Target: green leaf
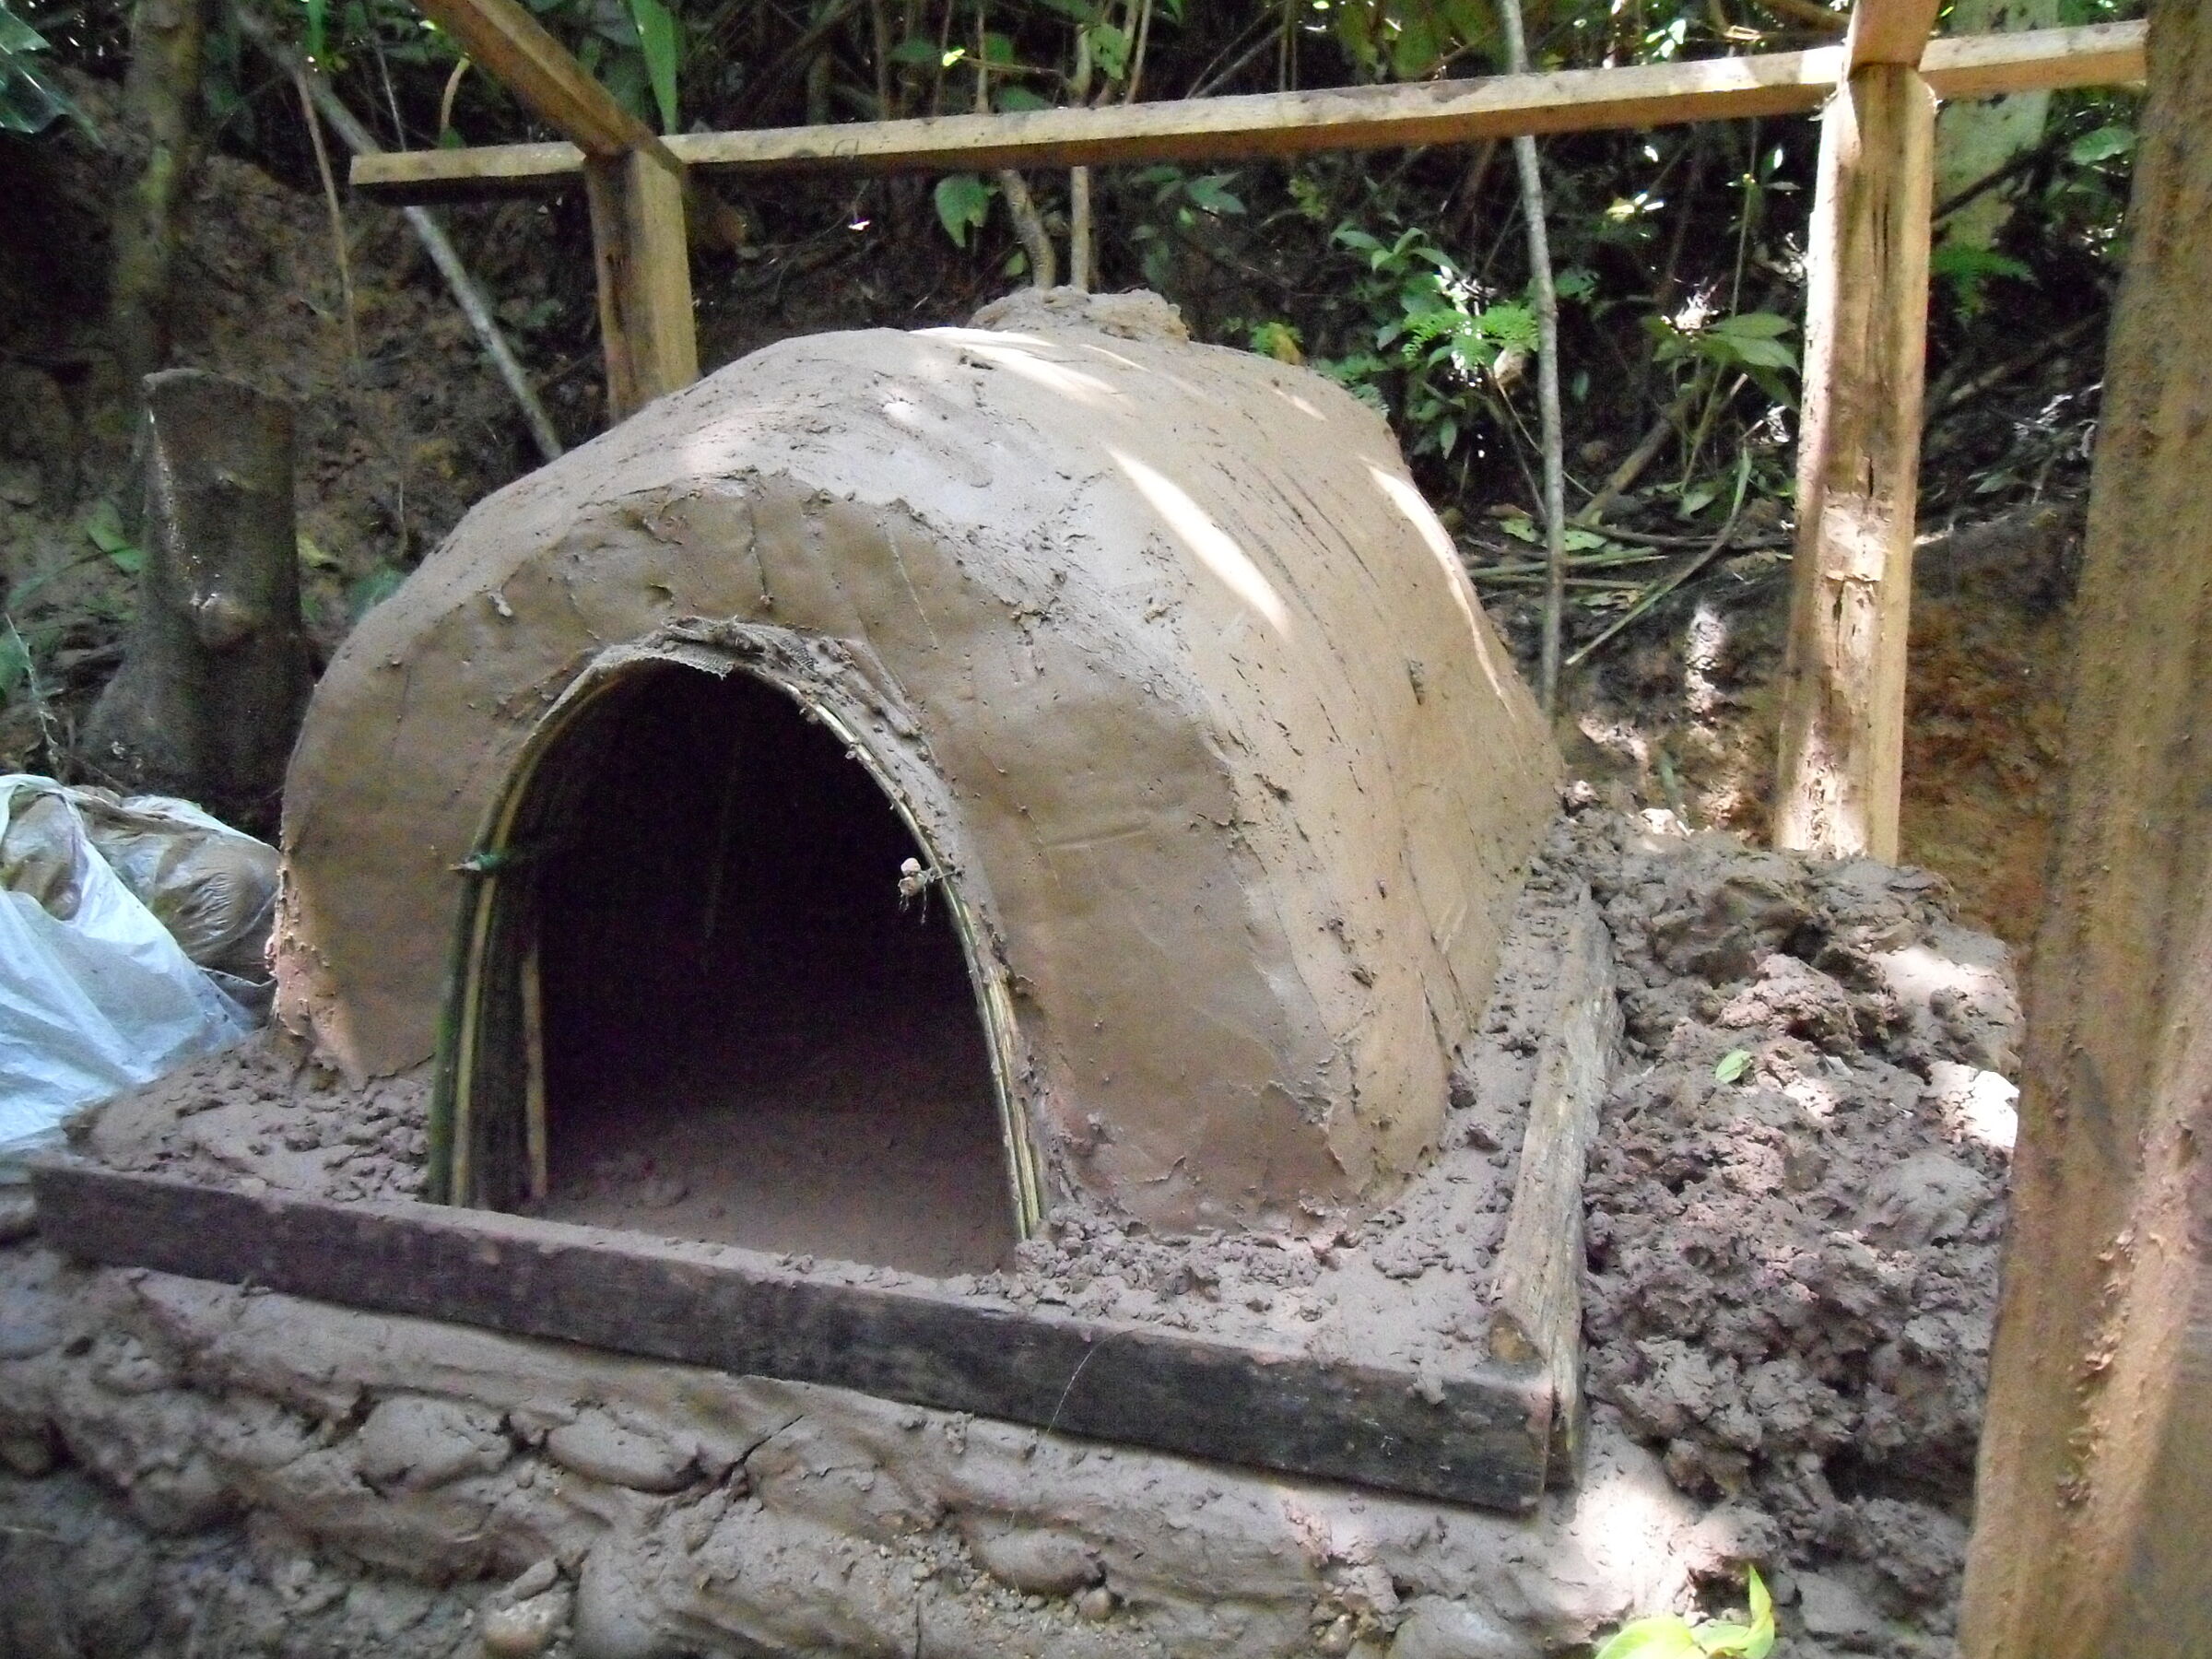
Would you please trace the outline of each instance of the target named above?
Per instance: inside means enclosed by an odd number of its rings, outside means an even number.
[[[88,135],[94,131],[81,111],[33,60],[31,54],[46,51],[48,43],[39,32],[15,16],[6,0],[0,0],[0,130],[28,135],[39,132],[62,116],[67,116]]]
[[[677,133],[678,126],[677,79],[679,52],[679,43],[674,17],[663,0],[629,0],[630,10],[664,133]]]
[[[1110,79],[1117,82],[1125,78],[1131,44],[1129,35],[1121,29],[1101,23],[1086,26],[1082,33],[1089,47],[1093,60]]]
[[[1677,1616],[1669,1614],[1638,1619],[1624,1627],[1597,1650],[1594,1659],[1703,1659],[1702,1653],[1688,1625]]]
[[[1508,300],[1483,310],[1477,320],[1482,333],[1502,346],[1526,352],[1535,352],[1539,344],[1538,326],[1535,312],[1528,305]]]
[[[1543,541],[1543,534],[1529,517],[1517,514],[1500,519],[1499,527],[1504,534],[1524,542],[1536,543]]]
[[[5,632],[0,632],[0,698],[9,697],[29,678],[32,664],[29,648],[10,618]]]
[[[1245,212],[1244,203],[1225,186],[1235,176],[1232,172],[1202,176],[1189,180],[1184,186],[1185,193],[1194,204],[1208,213],[1231,216],[1241,215]]]
[[[1557,273],[1554,279],[1555,295],[1560,300],[1571,301],[1585,300],[1597,290],[1599,280],[1595,272],[1584,266],[1571,266]]]
[[[135,576],[144,567],[144,552],[124,534],[119,512],[112,500],[102,497],[88,513],[83,524],[85,535],[120,571]]]
[[[1742,1659],[1766,1659],[1774,1647],[1777,1638],[1772,1599],[1756,1567],[1747,1567],[1747,1588],[1752,1621],[1750,1636],[1743,1650]]]
[[[1958,242],[1947,242],[1933,251],[1930,257],[1931,274],[1966,286],[1994,276],[2031,282],[2035,278],[2031,268],[2020,261],[1993,251]]]
[[[1735,1084],[1750,1070],[1754,1057],[1749,1050],[1735,1049],[1724,1054],[1715,1065],[1713,1075],[1716,1081],[1724,1085]]]
[[[1020,86],[1007,85],[997,88],[993,96],[994,104],[999,112],[1012,112],[1041,110],[1052,107],[1048,100],[1029,88]]]
[[[2088,165],[2109,159],[2134,150],[2137,137],[2132,127],[2113,124],[2100,127],[2077,138],[2068,147],[2068,158],[2077,164]]]
[[[970,232],[982,227],[987,218],[994,189],[974,173],[958,173],[942,178],[935,189],[934,201],[941,224],[957,247],[966,248]]]
[[[112,554],[131,545],[123,531],[120,513],[112,499],[102,498],[88,512],[82,526],[85,536],[100,551]]]
[[[1735,360],[1743,366],[1787,371],[1795,371],[1796,359],[1790,348],[1776,340],[1754,338],[1728,339],[1726,343]]]
[[[340,568],[340,560],[320,547],[302,531],[296,535],[297,553],[300,562],[312,570],[334,571]]]
[[[935,66],[938,62],[940,50],[935,41],[915,37],[901,41],[892,48],[889,56],[892,62],[905,65]]]
[[[393,566],[381,562],[347,588],[347,604],[349,618],[356,622],[371,609],[391,596],[404,582],[405,573]]]
[[[1733,314],[1711,325],[1710,332],[1731,337],[1758,338],[1773,338],[1791,332],[1794,326],[1789,319],[1770,312],[1752,312]]]

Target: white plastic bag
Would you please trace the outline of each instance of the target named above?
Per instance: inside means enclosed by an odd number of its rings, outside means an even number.
[[[61,1121],[71,1110],[145,1083],[184,1060],[236,1042],[254,1029],[253,1017],[185,955],[176,939],[124,882],[93,843],[71,793],[50,779],[18,774],[0,778],[0,1163],[56,1137]]]

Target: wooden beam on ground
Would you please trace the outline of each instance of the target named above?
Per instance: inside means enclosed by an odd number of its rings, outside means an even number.
[[[1529,1114],[1506,1229],[1494,1269],[1488,1346],[1493,1359],[1544,1366],[1554,1392],[1550,1477],[1552,1486],[1571,1484],[1582,1465],[1586,1420],[1582,1386],[1582,1284],[1585,1256],[1583,1188],[1588,1157],[1622,1033],[1609,934],[1586,889],[1576,904],[1537,1063]]]
[[[2212,102],[2212,7],[2182,2],[2154,6],[2150,76],[2129,208],[2130,257],[2114,312],[2081,579],[2065,747],[2069,770],[2029,985],[2029,1036],[2003,1273],[1959,1637],[1966,1659],[2201,1659],[2212,1650],[2212,584],[2206,580],[2212,512],[2212,155],[2203,124]]]
[[[1169,1451],[1519,1512],[1534,1509],[1544,1489],[1553,1394],[1544,1371],[1475,1360],[1442,1371],[1312,1357],[1294,1347],[1259,1347],[1158,1326],[997,1305],[926,1286],[853,1286],[735,1247],[674,1243],[555,1222],[420,1204],[345,1205],[279,1193],[257,1195],[55,1158],[33,1171],[40,1230],[57,1249],[84,1260],[135,1266],[756,1375],[859,1389],[883,1397]]]
[[[1909,607],[1924,385],[1932,198],[1935,100],[1924,78],[1902,64],[1876,63],[1855,71],[1825,112],[1808,254],[1808,282],[1791,620],[1783,669],[1775,844],[1830,855],[1898,859]]]
[[[592,226],[610,421],[619,421],[657,397],[689,384],[699,377],[682,182],[642,151],[633,150],[610,158],[593,158],[584,168]]]
[[[801,171],[892,174],[1181,161],[1458,143],[1530,134],[1662,125],[1735,117],[1810,112],[1830,95],[1843,71],[1843,47],[1815,51],[1441,82],[864,124],[673,135],[665,141],[671,154],[691,169],[749,175]],[[1932,41],[1921,65],[1937,96],[1954,97],[2139,80],[2143,74],[2143,24],[2126,23]],[[396,152],[356,160],[353,187],[379,200],[411,204],[556,189],[573,182],[583,155],[575,145],[529,145],[475,149]]]

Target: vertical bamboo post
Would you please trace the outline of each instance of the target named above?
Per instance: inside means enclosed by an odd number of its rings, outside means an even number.
[[[699,376],[681,177],[641,147],[612,156],[586,158],[584,171],[592,224],[603,347],[607,367],[609,420],[618,422],[654,398],[689,383]]]
[[[1910,591],[1924,382],[1933,168],[1934,97],[1911,62],[1870,61],[1853,68],[1825,112],[1811,236],[1792,610],[1784,671],[1775,825],[1775,844],[1837,856],[1868,854],[1893,862],[1898,855]],[[1854,21],[1854,45],[1876,34],[1865,3]],[[1915,60],[1925,24],[1896,31]]]

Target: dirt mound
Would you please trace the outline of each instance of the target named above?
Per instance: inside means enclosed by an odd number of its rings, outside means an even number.
[[[1592,811],[1564,827],[1614,934],[1634,1061],[1616,1085],[1587,1179],[1590,1385],[1691,1495],[1715,1501],[1716,1570],[1748,1557],[1781,1566],[1776,1585],[1813,1634],[1880,1652],[1913,1653],[1951,1628],[1963,1556],[2004,1215],[2011,1087],[2020,1021],[2002,945],[1951,921],[1942,880],[1922,872],[1752,852],[1730,839]]]

